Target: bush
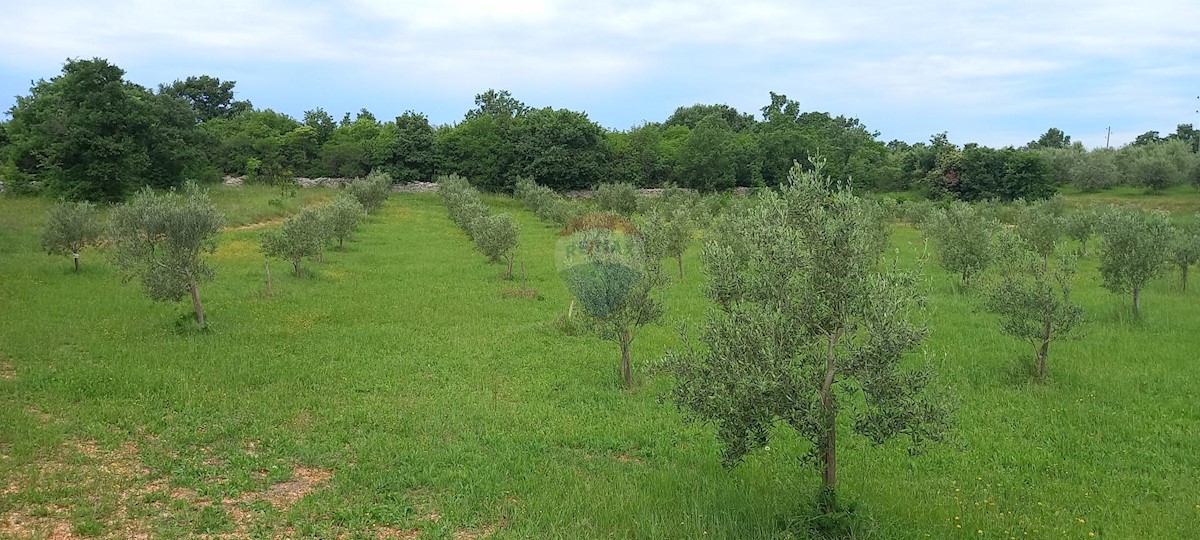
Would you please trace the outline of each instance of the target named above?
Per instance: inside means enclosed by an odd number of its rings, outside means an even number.
[[[594,200],[598,209],[605,212],[611,212],[619,215],[630,216],[637,211],[638,203],[637,189],[632,184],[624,183],[605,183],[599,185],[595,193]]]

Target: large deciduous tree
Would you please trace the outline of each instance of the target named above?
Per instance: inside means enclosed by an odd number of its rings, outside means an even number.
[[[758,447],[766,445],[773,428],[785,423],[812,443],[810,457],[821,463],[823,487],[821,505],[825,511],[836,508],[839,426],[849,428],[877,443],[905,434],[915,446],[942,438],[949,424],[949,410],[930,394],[930,372],[901,368],[902,360],[922,341],[926,330],[914,320],[920,301],[913,276],[891,269],[882,260],[887,241],[877,213],[861,200],[820,175],[820,168],[804,173],[797,164],[781,194],[768,194],[755,206],[727,218],[703,252],[709,278],[706,294],[715,304],[700,332],[699,344],[668,355],[664,364],[678,379],[671,396],[693,419],[714,423],[724,448],[724,462],[731,466]]]
[[[253,107],[249,101],[234,100],[234,91],[235,81],[225,81],[206,75],[200,76],[191,76],[184,80],[176,80],[171,85],[159,85],[159,93],[180,99],[189,104],[194,113],[196,122],[202,122],[216,118],[228,118],[249,110]]]
[[[47,182],[52,191],[65,198],[101,201],[119,201],[132,190],[145,185],[160,187],[178,186],[185,180],[186,173],[199,167],[198,136],[191,113],[185,103],[171,96],[158,94],[124,80],[124,71],[102,59],[68,60],[61,75],[48,80],[37,81],[27,96],[18,97],[8,129],[15,155],[13,160],[22,173]]]
[[[189,184],[183,193],[170,192],[159,193],[144,187],[131,200],[115,209],[112,216],[112,235],[114,243],[114,259],[127,278],[138,280],[150,298],[157,301],[178,301],[190,294],[197,323],[201,328],[206,327],[205,316],[198,285],[212,278],[213,272],[204,259],[204,254],[213,252],[216,247],[216,236],[223,220],[206,194],[193,184]]]

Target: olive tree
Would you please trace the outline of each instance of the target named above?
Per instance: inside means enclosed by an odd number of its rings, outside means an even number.
[[[1182,290],[1186,292],[1188,288],[1188,282],[1189,268],[1200,261],[1200,212],[1191,225],[1177,230],[1172,240],[1170,255],[1171,263],[1175,265],[1180,269]]]
[[[1081,243],[1081,247],[1080,254],[1085,257],[1088,256],[1088,242],[1096,233],[1100,218],[1100,214],[1096,209],[1079,210],[1067,215],[1064,219],[1063,227],[1067,235]]]
[[[1064,227],[1065,221],[1058,213],[1060,208],[1052,199],[1030,203],[1022,206],[1018,212],[1014,230],[1026,248],[1040,257],[1044,264],[1048,265],[1050,257],[1054,254]]]
[[[330,203],[321,209],[328,233],[332,238],[336,238],[338,242],[338,250],[344,250],[344,240],[351,238],[358,226],[365,211],[362,205],[354,197],[343,193],[334,198]]]
[[[484,215],[477,217],[471,226],[476,247],[494,263],[506,262],[507,268],[504,279],[512,279],[516,248],[519,243],[519,226],[508,213],[498,215]]]
[[[96,206],[89,202],[74,202],[60,201],[50,209],[42,234],[42,247],[48,254],[59,255],[71,254],[74,262],[74,271],[78,273],[80,266],[80,253],[84,248],[97,244],[103,235],[103,228],[99,220]]]
[[[677,263],[679,279],[683,280],[685,275],[683,260],[683,256],[692,238],[694,223],[690,208],[682,206],[651,209],[639,226],[644,238],[646,248],[650,253],[659,258],[668,257],[675,259]]]
[[[263,232],[260,251],[267,257],[284,259],[293,265],[293,275],[301,276],[301,264],[304,258],[315,258],[321,255],[328,234],[325,221],[320,210],[305,207],[297,213],[286,219],[280,229]]]
[[[346,187],[347,192],[351,195],[363,206],[364,216],[380,208],[387,199],[390,193],[392,181],[390,175],[384,172],[372,171],[367,177],[354,180]]]
[[[221,228],[222,219],[206,194],[193,184],[188,184],[184,193],[171,192],[159,193],[145,187],[126,203],[115,208],[112,217],[113,258],[128,279],[138,279],[151,299],[158,301],[178,301],[190,293],[197,323],[203,329],[206,324],[198,284],[211,278],[213,273],[202,255],[215,251],[217,234]]]
[[[932,375],[928,370],[901,368],[927,332],[915,319],[922,301],[914,277],[882,262],[887,245],[877,213],[866,203],[820,175],[820,168],[805,173],[796,165],[780,194],[768,193],[755,206],[725,216],[702,252],[709,279],[705,293],[715,304],[700,331],[698,346],[686,338],[683,349],[668,353],[663,365],[677,377],[670,396],[693,420],[713,423],[724,448],[724,464],[731,467],[753,450],[766,445],[773,428],[784,423],[812,443],[808,457],[823,469],[821,507],[827,511],[836,507],[838,429],[842,424],[879,445],[896,436],[908,436],[913,449],[943,438],[950,425],[950,409],[929,390]]]
[[[986,308],[1000,317],[1000,330],[1007,335],[1027,341],[1034,347],[1036,375],[1039,380],[1044,379],[1050,342],[1070,337],[1080,322],[1082,308],[1071,301],[1072,283],[1076,269],[1076,262],[1073,256],[1055,250],[1050,253],[1055,256],[1052,265],[1048,255],[1018,245],[1014,256],[1002,262],[1000,274],[989,286],[986,293]]]
[[[994,220],[982,217],[970,204],[956,200],[944,210],[935,213],[926,227],[927,234],[933,239],[937,249],[941,265],[947,270],[960,276],[960,284],[967,285],[990,265],[994,256],[993,235],[998,226]]]
[[[630,183],[602,183],[597,188],[594,195],[594,200],[599,210],[625,216],[631,216],[638,208],[637,189]]]
[[[1168,259],[1172,238],[1172,226],[1166,213],[1159,211],[1148,211],[1131,207],[1114,207],[1104,215],[1100,223],[1101,249],[1099,265],[1104,287],[1115,293],[1132,292],[1134,312],[1140,314],[1140,294],[1147,283],[1161,271]]]
[[[594,214],[573,220],[564,230],[557,247],[557,253],[560,275],[587,317],[593,321],[602,338],[617,342],[621,351],[621,376],[627,388],[633,386],[631,348],[637,329],[660,320],[664,311],[662,288],[667,282],[661,268],[661,260],[650,253],[636,227],[623,218],[608,214]]]

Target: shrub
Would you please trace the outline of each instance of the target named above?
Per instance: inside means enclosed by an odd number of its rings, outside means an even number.
[[[995,221],[981,217],[970,204],[956,200],[946,210],[935,213],[930,225],[926,227],[928,235],[933,239],[937,248],[941,265],[947,270],[960,276],[960,283],[966,285],[990,265],[994,257],[993,232],[999,227]]]

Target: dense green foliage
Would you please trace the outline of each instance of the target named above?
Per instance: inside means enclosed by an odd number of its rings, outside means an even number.
[[[987,148],[974,143],[954,144],[944,132],[925,142],[882,141],[857,118],[804,110],[799,102],[772,91],[757,117],[724,104],[697,104],[681,107],[662,122],[649,122],[623,130],[607,130],[576,110],[529,107],[504,90],[483,91],[458,123],[433,126],[424,114],[410,110],[391,120],[380,119],[364,108],[339,120],[319,107],[307,111],[298,119],[236,99],[235,83],[201,74],[158,86],[157,93],[124,80],[124,72],[102,59],[67,61],[60,76],[38,83],[11,109],[12,121],[0,125],[0,179],[11,191],[34,191],[43,186],[66,198],[117,201],[140,186],[171,187],[188,180],[214,181],[223,174],[247,176],[249,182],[290,182],[291,177],[363,177],[374,171],[389,174],[393,182],[427,181],[446,174],[458,174],[485,191],[512,192],[523,177],[557,191],[593,188],[608,181],[649,188],[671,184],[706,192],[739,187],[778,186],[794,164],[820,159],[831,177],[849,179],[856,190],[907,191],[971,201],[1040,199],[1067,185],[1091,192],[1119,185],[1138,185],[1157,191],[1188,183],[1200,186],[1199,134],[1187,123],[1165,138],[1151,131],[1124,148],[1087,150],[1055,127],[1022,148]]]
[[[19,97],[10,111],[12,118],[5,129],[10,148],[4,148],[12,178],[5,178],[18,191],[31,182],[42,182],[56,195],[70,199],[116,202],[143,185],[163,188],[182,185],[186,178],[202,179],[201,143],[191,110],[187,103],[168,94],[156,94],[142,87],[124,80],[124,71],[103,59],[67,61],[60,76],[36,82],[28,96]]]

